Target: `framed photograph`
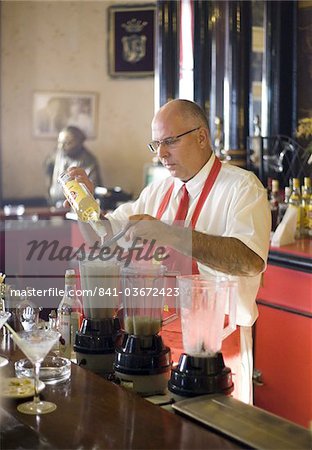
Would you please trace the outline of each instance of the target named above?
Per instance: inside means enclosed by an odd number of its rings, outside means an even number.
[[[109,37],[109,74],[113,77],[141,77],[152,76],[154,72],[155,36],[155,5],[146,5],[116,5],[112,6],[108,9]]]
[[[96,138],[96,120],[97,94],[93,93],[86,93],[74,92],[70,93],[62,92],[35,92],[33,98],[33,133],[35,137],[46,138],[56,138],[58,134],[64,127],[72,125],[81,129],[86,135],[88,139]]]

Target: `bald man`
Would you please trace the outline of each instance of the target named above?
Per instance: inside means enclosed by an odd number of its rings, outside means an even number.
[[[186,100],[177,99],[167,103],[157,112],[152,122],[152,141],[148,146],[151,151],[157,155],[162,165],[168,169],[168,177],[147,186],[135,202],[122,205],[106,217],[111,223],[130,220],[136,223],[128,230],[128,238],[156,239],[157,243],[168,246],[184,255],[192,258],[195,263],[189,266],[189,272],[205,275],[227,274],[236,276],[238,280],[238,295],[237,318],[238,330],[224,341],[222,349],[226,365],[231,367],[234,377],[235,390],[233,396],[247,403],[252,403],[252,326],[258,314],[255,300],[268,255],[271,220],[266,191],[254,174],[242,169],[219,161],[212,152],[208,122],[204,112],[196,103]],[[178,224],[174,223],[181,199],[187,190],[188,209],[183,228]],[[71,169],[72,174],[92,188],[83,171],[78,169]],[[191,234],[191,245],[186,245]]]

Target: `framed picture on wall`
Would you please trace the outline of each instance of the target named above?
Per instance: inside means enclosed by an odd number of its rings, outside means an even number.
[[[44,138],[56,138],[61,130],[67,126],[75,126],[81,129],[86,135],[88,139],[96,138],[96,122],[97,94],[93,93],[69,92],[48,92],[35,92],[33,96],[33,133],[35,137]]]
[[[109,74],[113,77],[141,77],[152,76],[154,72],[155,38],[155,5],[115,5],[108,8],[109,38],[108,44],[109,62]]]

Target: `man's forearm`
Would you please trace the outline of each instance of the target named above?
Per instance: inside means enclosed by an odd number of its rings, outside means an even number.
[[[260,257],[237,238],[215,236],[181,227],[169,225],[145,214],[134,215],[129,218],[136,222],[129,230],[129,238],[134,239],[138,237],[142,239],[154,240],[160,245],[170,246],[184,255],[189,256],[215,270],[225,273],[240,276],[254,276],[260,273],[264,267],[264,262]]]
[[[215,270],[234,275],[243,276],[254,276],[260,273],[264,267],[264,262],[260,257],[237,238],[213,236],[196,231],[192,231],[192,246],[185,245],[187,234],[181,231],[175,235],[174,248],[182,253],[192,257],[199,262]]]

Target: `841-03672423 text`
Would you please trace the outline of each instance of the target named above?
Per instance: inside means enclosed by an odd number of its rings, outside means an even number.
[[[133,288],[126,287],[123,291],[116,288],[108,288],[95,286],[93,289],[76,289],[76,295],[86,297],[88,296],[93,297],[98,296],[102,297],[106,296],[111,297],[118,297],[119,295],[123,295],[127,297],[156,297],[160,296],[171,297],[179,297],[179,288],[176,287],[172,288],[163,288],[151,287],[141,288],[131,287]],[[58,296],[64,296],[64,290],[56,288],[41,289],[28,288],[26,294],[26,290],[14,289],[11,290],[11,295],[18,297],[22,295],[28,295],[29,297]]]

